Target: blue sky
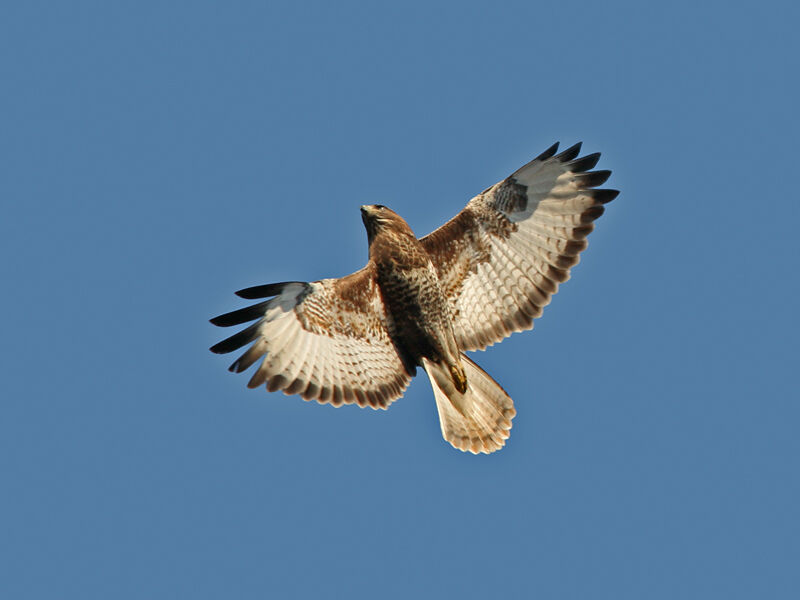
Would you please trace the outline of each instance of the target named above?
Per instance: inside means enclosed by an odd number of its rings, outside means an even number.
[[[0,8],[0,168],[3,371],[0,386],[0,595],[5,598],[380,598],[439,597],[646,598],[796,598],[800,590],[800,519],[797,275],[798,8],[790,3],[427,3],[24,3]],[[258,283],[345,275],[365,263],[366,241],[357,206],[381,202],[401,213],[420,236],[456,213],[470,197],[507,175],[557,140],[600,152],[620,194],[599,222],[588,251],[534,329],[473,357],[509,391],[519,411],[508,446],[492,456],[465,456],[441,440],[431,388],[423,376],[386,412],[322,406],[244,386],[248,377],[227,374],[228,359],[207,351],[221,336],[207,318],[244,305],[231,292]]]

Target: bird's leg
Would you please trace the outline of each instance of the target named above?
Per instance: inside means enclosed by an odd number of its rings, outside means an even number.
[[[450,374],[457,390],[462,394],[466,392],[467,388],[467,381],[466,374],[463,368],[460,364],[455,364],[453,365],[449,365]]]

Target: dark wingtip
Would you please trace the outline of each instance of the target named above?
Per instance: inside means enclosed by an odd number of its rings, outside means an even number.
[[[210,319],[209,320],[210,323],[216,326],[223,327],[227,327],[226,320],[227,314],[223,314]]]
[[[554,157],[562,162],[570,161],[576,158],[580,152],[582,146],[582,142],[579,142],[568,148],[556,156]]]
[[[545,160],[550,158],[554,156],[558,149],[560,142],[555,142],[552,146],[547,149],[533,160]]]
[[[266,286],[255,286],[253,287],[247,288],[233,292],[238,296],[245,299],[256,299],[260,298],[267,297],[258,290]]]
[[[580,215],[581,221],[584,224],[590,223],[597,219],[605,213],[605,209],[603,205],[595,205],[588,208]]]
[[[279,294],[285,286],[295,283],[303,283],[301,282],[282,282],[250,287],[235,292],[236,295],[245,299],[257,299],[275,296]]]
[[[256,339],[258,335],[258,329],[261,324],[260,320],[245,329],[222,341],[211,347],[210,351],[216,354],[223,354],[231,352],[240,348]]]
[[[247,364],[242,360],[244,356],[240,357],[235,361],[228,367],[228,371],[234,373],[241,373],[249,367],[251,363]]]
[[[590,154],[572,161],[568,165],[571,172],[576,173],[580,173],[588,171],[596,166],[599,161],[601,154],[597,153]]]
[[[594,200],[602,204],[606,204],[610,202],[616,198],[620,194],[619,190],[611,189],[600,189],[592,191],[592,196]]]
[[[228,351],[224,349],[224,342],[220,342],[209,348],[209,349],[212,353],[219,354],[223,354],[227,352],[229,352]]]
[[[252,306],[226,313],[210,319],[211,323],[217,326],[224,327],[228,327],[245,323],[263,316],[270,301],[269,300]]]
[[[611,170],[599,170],[577,175],[576,178],[582,188],[592,188],[601,185],[607,181],[611,174]]]

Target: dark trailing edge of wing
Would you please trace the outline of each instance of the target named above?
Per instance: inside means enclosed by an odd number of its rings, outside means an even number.
[[[235,292],[236,295],[245,299],[257,299],[275,296],[281,292],[285,286],[296,283],[305,283],[301,282],[290,281],[256,286],[243,289]]]

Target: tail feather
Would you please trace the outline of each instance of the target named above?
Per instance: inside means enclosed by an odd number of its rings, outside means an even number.
[[[512,427],[512,420],[516,413],[512,400],[499,384],[463,353],[461,358],[466,374],[466,391],[462,393],[456,387],[447,366],[423,359],[423,365],[430,379],[437,405],[443,437],[457,449],[474,453],[491,453],[503,447]]]

